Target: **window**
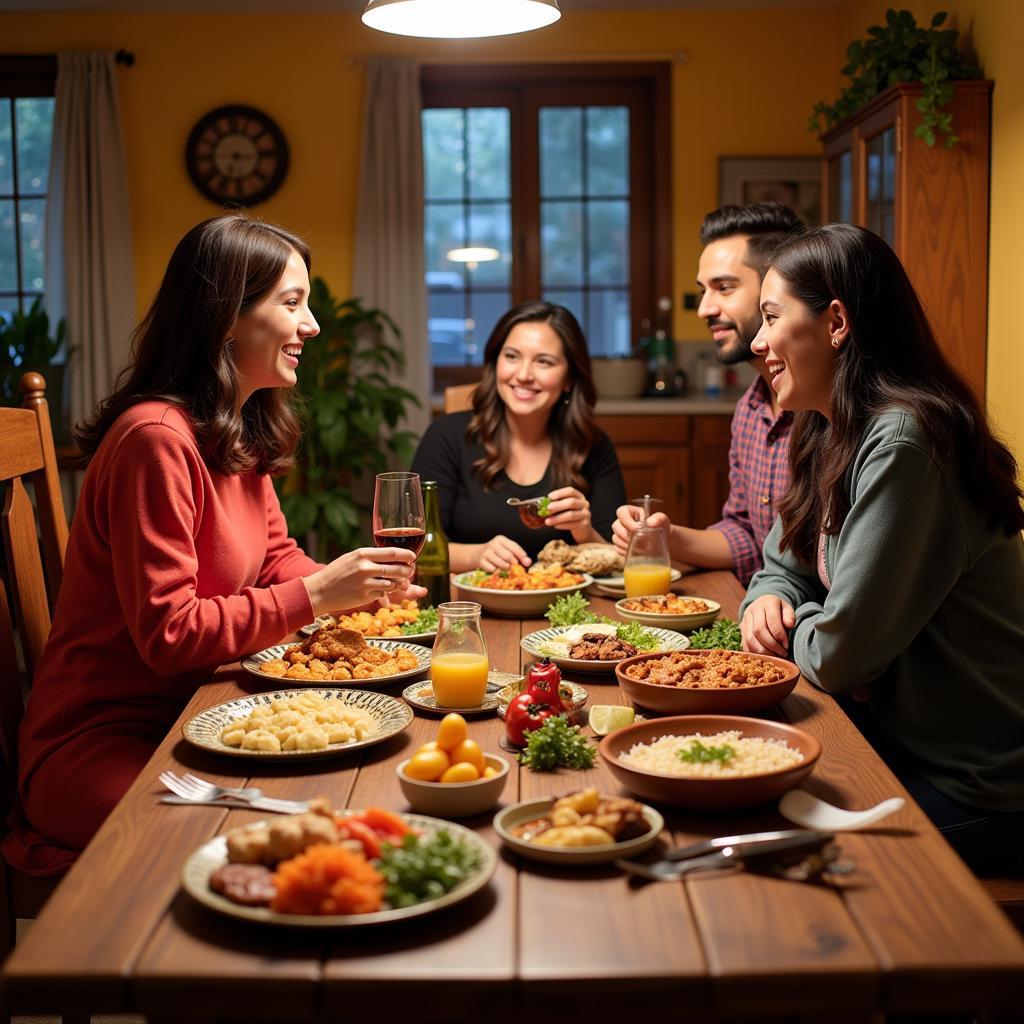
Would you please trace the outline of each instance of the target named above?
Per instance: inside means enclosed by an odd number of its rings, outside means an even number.
[[[51,58],[0,57],[0,318],[6,318],[13,312],[27,309],[37,297],[44,293],[44,240],[48,179],[54,109],[55,61]]]
[[[511,305],[539,297],[567,306],[580,320],[593,355],[629,355],[644,319],[653,318],[657,296],[669,294],[668,71],[666,65],[633,65],[502,68],[425,68],[423,73],[424,237],[430,343],[437,387],[477,379],[484,345],[496,320]],[[491,249],[491,254],[457,253],[467,247]]]

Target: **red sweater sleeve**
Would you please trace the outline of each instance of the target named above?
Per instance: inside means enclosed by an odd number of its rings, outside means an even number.
[[[210,559],[216,573],[219,561],[229,562],[224,534],[230,530],[232,542],[259,551],[270,548],[265,507],[258,507],[252,516],[237,515],[224,523],[224,533],[210,537],[199,528],[202,518],[213,516],[216,502],[211,475],[194,446],[171,426],[147,423],[125,436],[111,461],[102,494],[107,506],[104,515],[118,596],[131,637],[143,660],[160,676],[173,676],[228,662],[275,643],[314,617],[302,578],[268,586],[240,586],[237,591],[200,597],[197,587],[201,560]],[[232,576],[230,564],[222,575]]]
[[[266,498],[268,533],[267,553],[257,583],[263,586],[307,576],[324,566],[308,557],[288,533],[287,524],[280,505],[276,491],[269,476],[264,476],[263,481]]]

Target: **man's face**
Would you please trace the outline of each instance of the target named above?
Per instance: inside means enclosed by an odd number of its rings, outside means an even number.
[[[717,347],[717,359],[726,366],[747,361],[754,357],[750,346],[761,325],[759,306],[761,282],[759,273],[744,263],[747,249],[747,236],[739,235],[711,242],[701,253],[697,282],[703,293],[697,314],[707,322]]]

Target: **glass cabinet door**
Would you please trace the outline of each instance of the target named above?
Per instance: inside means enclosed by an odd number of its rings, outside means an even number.
[[[895,125],[867,140],[867,167],[866,226],[887,241],[890,245],[894,245],[894,214],[896,165],[895,142]]]
[[[846,150],[829,160],[829,190],[828,205],[830,220],[842,222],[852,222],[853,216],[852,151]]]

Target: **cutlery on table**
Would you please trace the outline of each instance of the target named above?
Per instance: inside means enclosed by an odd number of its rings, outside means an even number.
[[[819,829],[831,832],[855,830],[872,824],[903,808],[905,801],[899,797],[887,799],[872,807],[859,811],[849,811],[835,806],[801,789],[794,789],[784,795],[779,804],[779,812],[788,820],[811,829]]]
[[[309,808],[308,802],[294,801],[269,797],[264,797],[245,799],[230,797],[215,799],[203,799],[187,798],[171,795],[166,795],[160,798],[161,803],[192,806],[212,806],[224,808],[236,808],[260,810],[276,813],[292,814],[306,812]]]
[[[541,497],[526,499],[519,499],[510,497],[506,499],[506,505],[513,507],[530,506],[538,506],[545,496]]]
[[[176,796],[163,798],[162,802],[177,803],[210,804],[224,806],[249,806],[259,809],[284,813],[298,813],[308,810],[308,802],[287,800],[263,796],[262,790],[254,787],[224,787],[190,774],[178,776],[168,770],[160,774],[159,781]]]

